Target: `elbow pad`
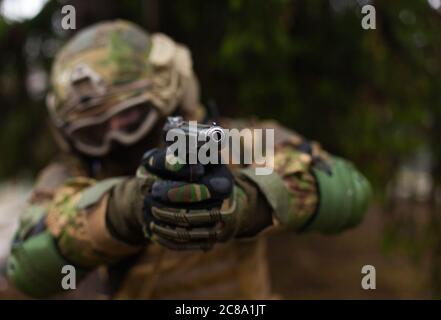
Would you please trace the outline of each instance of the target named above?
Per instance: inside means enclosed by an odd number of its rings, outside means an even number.
[[[325,233],[337,233],[345,229],[355,226],[361,222],[368,207],[371,195],[371,188],[369,183],[366,178],[359,173],[352,164],[340,158],[334,157],[333,159],[330,174],[317,168],[311,168],[316,179],[319,195],[319,200],[318,207],[315,214],[305,227],[304,231],[316,230]]]
[[[63,290],[61,283],[63,277],[62,270],[63,266],[70,264],[59,253],[55,243],[55,240],[47,230],[42,232],[23,241],[17,242],[13,245],[7,264],[7,275],[10,280],[19,290],[28,295],[37,298],[41,298],[48,297]],[[87,273],[83,270],[76,268],[76,277],[77,281]]]

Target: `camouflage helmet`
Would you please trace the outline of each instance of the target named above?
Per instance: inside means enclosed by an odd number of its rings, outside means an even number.
[[[203,112],[200,104],[197,80],[193,72],[191,56],[189,50],[184,46],[175,42],[166,35],[158,33],[149,35],[135,24],[122,20],[97,23],[76,34],[61,50],[54,61],[51,75],[52,91],[48,94],[47,105],[51,119],[64,142],[69,141],[71,146],[81,152],[93,156],[105,156],[109,151],[112,140],[127,145],[134,144],[147,134],[159,118],[167,116],[176,111],[179,106],[181,114],[188,117],[199,117]],[[135,110],[138,126],[125,130],[110,130],[107,123],[112,117]]]

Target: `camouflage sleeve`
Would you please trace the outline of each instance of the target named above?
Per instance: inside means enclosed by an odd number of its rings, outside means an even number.
[[[316,180],[310,169],[311,162],[309,156],[297,150],[297,148],[289,144],[276,147],[275,151],[274,170],[270,175],[257,175],[254,167],[250,167],[240,170],[240,174],[236,174],[236,179],[247,195],[252,194],[253,190],[257,186],[261,197],[266,199],[270,209],[273,213],[272,225],[280,225],[288,229],[300,230],[314,214],[318,206],[319,198],[317,187]],[[263,207],[261,203],[252,210],[256,211]],[[250,203],[258,203],[255,201],[250,201]],[[260,199],[257,195],[256,199]]]
[[[57,190],[62,186],[65,181],[75,174],[66,164],[57,161],[48,165],[38,176],[27,205],[24,211],[20,216],[19,227],[15,235],[15,239],[18,241],[23,241],[30,237],[42,229],[45,229],[45,225],[44,221]]]
[[[138,246],[131,245],[117,239],[109,232],[106,219],[110,190],[124,178],[117,178],[109,179],[98,182],[88,178],[77,177],[66,182],[62,187],[58,189],[49,208],[46,220],[47,229],[56,240],[61,255],[79,267],[92,268],[104,264],[111,264],[124,257],[135,253],[139,250]]]
[[[50,166],[39,178],[27,209],[22,216],[19,228],[15,236],[8,262],[7,271],[8,277],[12,284],[22,292],[34,297],[46,297],[61,291],[62,266],[69,264],[77,267],[77,280],[81,279],[87,272],[97,265],[114,262],[122,257],[136,252],[138,248],[117,240],[108,233],[105,221],[105,213],[108,200],[108,191],[120,179],[109,179],[98,183],[92,179],[81,177],[70,178],[63,165],[57,164]]]
[[[240,170],[241,174],[248,182],[256,185],[269,204],[273,212],[273,224],[298,232],[302,231],[315,230],[325,233],[335,233],[358,224],[362,219],[367,208],[370,196],[370,187],[368,182],[355,168],[352,164],[340,158],[331,155],[322,149],[318,143],[308,141],[302,137],[280,126],[274,122],[259,123],[261,128],[275,128],[274,171],[268,175],[257,175],[254,166]]]
[[[10,254],[7,263],[7,273],[10,283],[22,293],[32,296],[40,296],[39,293],[46,292],[51,289],[51,284],[53,279],[49,279],[45,271],[52,268],[50,266],[57,266],[62,260],[55,248],[54,241],[47,232],[45,222],[45,218],[54,195],[55,190],[73,173],[66,164],[58,161],[47,166],[41,173],[37,179],[29,201],[28,205],[22,214],[16,213],[20,215],[19,227],[16,232],[13,241]]]

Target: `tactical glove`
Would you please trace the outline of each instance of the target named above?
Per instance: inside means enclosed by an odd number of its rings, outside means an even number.
[[[236,181],[227,166],[221,164],[207,165],[196,164],[192,165],[171,164],[173,156],[167,154],[166,150],[154,149],[145,154],[143,162],[143,169],[138,171],[138,175],[148,173],[153,174],[159,178],[153,183],[150,194],[145,197],[144,205],[145,233],[153,241],[173,250],[209,249],[217,242],[223,242],[236,237],[252,235],[271,224],[271,210],[255,188],[249,192],[243,191],[248,187],[245,182]]]
[[[113,187],[110,194],[108,207],[106,216],[107,228],[114,237],[129,244],[138,245],[147,242],[143,229],[145,223],[143,209],[145,197],[149,195],[155,178],[150,175],[144,174],[136,177],[126,179],[121,181]]]

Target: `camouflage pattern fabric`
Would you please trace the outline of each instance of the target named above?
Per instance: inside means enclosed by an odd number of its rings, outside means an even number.
[[[75,262],[82,266],[91,267],[116,261],[124,256],[131,254],[136,251],[119,252],[122,255],[115,255],[97,250],[94,244],[93,235],[87,233],[89,229],[84,227],[87,216],[93,214],[93,210],[102,210],[106,207],[108,200],[105,196],[99,205],[90,207],[87,211],[78,209],[75,204],[79,201],[83,192],[96,183],[94,180],[81,177],[83,171],[77,169],[76,174],[80,173],[80,176],[75,177],[56,188],[54,192],[45,196],[45,201],[48,214],[46,219],[49,230],[56,237],[60,250],[67,259]],[[275,170],[284,182],[287,189],[291,195],[291,203],[290,214],[301,215],[305,220],[314,213],[318,200],[314,178],[309,171],[313,156],[297,151],[298,146],[303,140],[299,136],[292,133],[286,135],[287,131],[283,131],[285,138],[277,137],[279,141],[275,155]],[[253,183],[236,175],[236,182],[240,188],[236,188],[238,206],[243,210],[248,210],[252,212],[258,210],[271,210],[267,205],[256,200],[264,201],[260,192]],[[204,191],[188,190],[181,193],[177,191],[170,196],[182,197],[184,194],[203,197]],[[172,272],[168,266],[162,271],[163,267],[161,262],[159,269],[155,271],[156,277],[164,278],[168,272],[181,274],[176,270]],[[264,125],[255,122],[239,121],[235,120],[236,125],[255,127]],[[193,253],[183,254],[174,253],[167,251],[167,255],[179,260],[181,256],[187,259]],[[193,252],[198,258],[198,262],[204,270],[204,255]],[[227,252],[223,249],[219,249],[219,258],[214,259],[220,263],[225,258],[220,252]],[[237,246],[241,246],[238,241],[234,241],[229,245],[231,251]],[[253,239],[247,246],[254,246],[261,240]],[[232,289],[231,296],[250,297],[238,292],[234,294]],[[217,251],[209,256],[218,257],[217,246],[211,251]],[[264,253],[258,263],[265,264]],[[268,281],[267,276],[260,276],[262,281]],[[226,119],[222,125],[226,126],[230,122]],[[253,229],[246,236],[253,236]],[[240,168],[232,166],[233,172]],[[208,264],[206,272],[211,272]],[[128,289],[122,287],[122,292]],[[327,154],[323,152],[323,158]],[[274,223],[278,223],[276,217]],[[219,281],[223,278],[219,276]]]
[[[319,144],[315,142],[311,142],[311,152],[307,153],[299,149],[306,141],[302,136],[288,129],[283,127],[275,121],[263,121],[240,119],[224,119],[223,124],[226,128],[231,127],[241,130],[245,128],[256,129],[275,129],[274,172],[276,176],[280,177],[284,187],[284,194],[287,204],[283,209],[283,215],[289,216],[296,223],[288,227],[293,230],[300,230],[304,223],[309,220],[316,210],[318,202],[317,188],[315,179],[311,172],[311,168],[317,161],[330,162],[331,158],[329,154],[321,148]],[[260,190],[265,197],[277,196],[277,189],[265,188],[265,190]],[[254,142],[253,140],[244,140],[243,150],[252,150]],[[273,212],[274,224],[281,225],[279,215]],[[263,183],[268,180],[268,176],[262,176]],[[244,166],[236,166],[235,168],[240,170]],[[256,165],[252,165],[248,168],[254,168]],[[255,188],[255,184],[251,182],[251,185]],[[250,184],[248,178],[246,183]]]
[[[94,184],[95,180],[79,177],[66,182],[64,186],[57,191],[52,204],[47,215],[46,222],[48,229],[57,240],[62,255],[79,266],[84,267],[93,267],[98,265],[103,262],[109,263],[114,262],[111,258],[104,254],[95,250],[91,243],[90,236],[85,228],[86,224],[86,211],[77,209],[77,204],[81,198],[81,191]]]
[[[81,96],[86,96],[92,99],[89,106],[98,106],[101,111],[113,106],[118,103],[131,99],[150,101],[160,110],[163,115],[168,115],[176,109],[178,102],[182,102],[182,113],[194,115],[201,107],[198,101],[198,86],[192,70],[192,62],[190,53],[186,47],[175,42],[164,34],[148,34],[137,26],[127,21],[120,20],[96,24],[87,28],[78,33],[58,54],[53,66],[51,80],[54,89],[49,96],[49,110],[54,119],[60,121],[74,121],[81,116],[87,115],[88,106],[81,102]],[[89,82],[81,81],[83,74],[87,76]],[[94,114],[100,110],[93,109]]]
[[[76,265],[85,268],[95,267],[104,264],[110,264],[120,260],[121,257],[133,254],[139,250],[139,246],[133,246],[120,241],[112,236],[107,229],[107,221],[106,217],[109,198],[109,192],[105,191],[99,192],[98,184],[105,185],[106,181],[113,182],[108,180],[98,183],[94,180],[82,177],[76,177],[67,181],[56,193],[53,201],[46,218],[46,224],[48,229],[55,238],[61,253],[65,257]],[[115,183],[111,184],[119,183],[120,179],[112,179]],[[98,193],[98,197],[92,194],[92,198],[90,193]],[[91,202],[93,198],[96,199],[96,203]],[[83,203],[87,203],[86,208]],[[87,197],[87,201],[83,200]]]

